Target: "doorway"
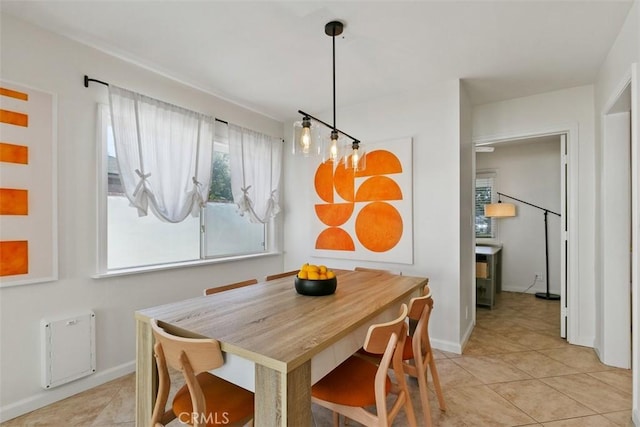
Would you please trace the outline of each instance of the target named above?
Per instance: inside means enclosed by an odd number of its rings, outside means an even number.
[[[566,237],[568,175],[566,132],[486,142],[476,149],[476,174],[493,174],[495,182],[494,202],[498,200],[497,193],[501,193],[500,200],[506,203],[513,203],[516,208],[516,217],[491,220],[497,234],[491,239],[477,239],[477,244],[502,245],[502,287],[504,291],[523,292],[561,299],[561,308],[557,314],[561,337],[566,338],[566,308],[567,254],[569,247]]]

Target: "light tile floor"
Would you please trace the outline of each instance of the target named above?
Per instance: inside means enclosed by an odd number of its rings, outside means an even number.
[[[437,365],[448,408],[446,412],[439,411],[434,394],[430,393],[433,423],[437,426],[476,427],[481,426],[509,426],[586,427],[631,426],[631,371],[609,367],[600,363],[592,349],[567,344],[559,335],[559,302],[538,299],[528,294],[501,292],[493,310],[478,307],[477,324],[462,355],[436,351]],[[135,397],[134,375],[132,374],[1,424],[4,427],[27,426],[97,426],[126,427],[133,426]],[[331,414],[327,410],[313,405],[314,424],[319,427],[331,426]],[[416,381],[410,380],[413,405],[420,425],[424,425]],[[393,425],[399,427],[407,425],[402,412]],[[176,419],[170,426],[180,426]],[[359,425],[351,420],[350,427]]]

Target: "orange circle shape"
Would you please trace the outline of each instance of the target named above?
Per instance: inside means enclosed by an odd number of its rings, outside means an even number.
[[[335,204],[316,204],[315,209],[317,217],[325,224],[329,226],[339,226],[345,223],[351,216],[354,210],[354,203],[337,203]]]
[[[374,176],[366,179],[360,186],[357,191],[355,200],[358,202],[365,201],[399,200],[403,200],[402,191],[397,183],[389,177],[383,176]]]
[[[321,163],[316,170],[314,182],[316,192],[322,200],[328,203],[333,203],[334,199],[333,186],[333,161],[326,161],[328,162]]]
[[[403,230],[403,222],[400,214],[395,207],[385,202],[372,202],[364,207],[357,216],[355,224],[355,229],[357,237],[361,244],[366,248],[374,252],[384,252],[388,251],[397,245],[402,236]]]
[[[331,227],[322,231],[317,238],[315,248],[317,249],[334,250],[355,251],[355,246],[353,240],[349,234],[343,229],[335,227]]]

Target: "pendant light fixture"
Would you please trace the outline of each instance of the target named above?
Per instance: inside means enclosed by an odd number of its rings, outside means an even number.
[[[325,25],[325,34],[332,37],[333,83],[333,125],[328,124],[321,120],[305,112],[297,110],[303,117],[301,121],[294,123],[293,154],[300,155],[322,154],[322,162],[336,162],[341,160],[345,168],[353,169],[357,171],[366,168],[366,155],[360,145],[360,141],[336,127],[336,94],[335,37],[341,35],[345,26],[339,21],[331,21]],[[331,130],[327,138],[320,143],[318,142],[321,138],[320,124]],[[342,136],[350,139],[351,143],[344,143]]]

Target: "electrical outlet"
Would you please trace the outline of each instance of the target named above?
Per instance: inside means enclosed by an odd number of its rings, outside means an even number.
[[[534,273],[537,281],[544,282],[545,278],[544,279],[544,275],[545,274],[537,272],[539,273]]]

